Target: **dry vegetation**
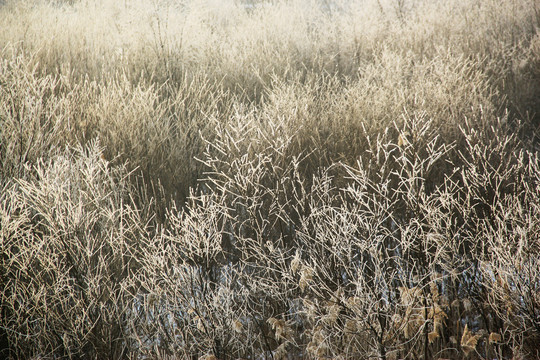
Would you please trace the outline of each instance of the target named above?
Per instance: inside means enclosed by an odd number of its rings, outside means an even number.
[[[142,0],[0,0],[0,358],[146,359],[539,359],[540,355],[540,4],[539,0],[297,0],[265,2]]]

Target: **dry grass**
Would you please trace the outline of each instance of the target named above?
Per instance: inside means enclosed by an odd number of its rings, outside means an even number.
[[[538,358],[540,354],[540,163],[539,159],[540,5],[537,0],[471,1],[406,0],[237,2],[233,1],[77,1],[5,0],[0,9],[0,355],[9,358],[301,358],[382,359],[423,358]]]

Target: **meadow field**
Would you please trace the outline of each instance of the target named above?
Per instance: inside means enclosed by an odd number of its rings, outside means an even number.
[[[540,359],[540,0],[4,0],[0,2],[0,359],[382,359]]]

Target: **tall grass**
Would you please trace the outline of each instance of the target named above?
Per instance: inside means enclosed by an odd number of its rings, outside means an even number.
[[[0,355],[10,358],[341,358],[345,359],[460,358],[539,358],[540,331],[540,203],[539,120],[540,102],[540,3],[536,0],[473,1],[401,0],[235,2],[231,1],[77,1],[7,0],[0,4]]]

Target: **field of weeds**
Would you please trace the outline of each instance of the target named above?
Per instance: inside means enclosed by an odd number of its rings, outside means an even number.
[[[434,359],[539,359],[540,355],[540,0],[287,0],[245,2],[229,0],[4,0],[0,2],[0,357],[12,359]]]

